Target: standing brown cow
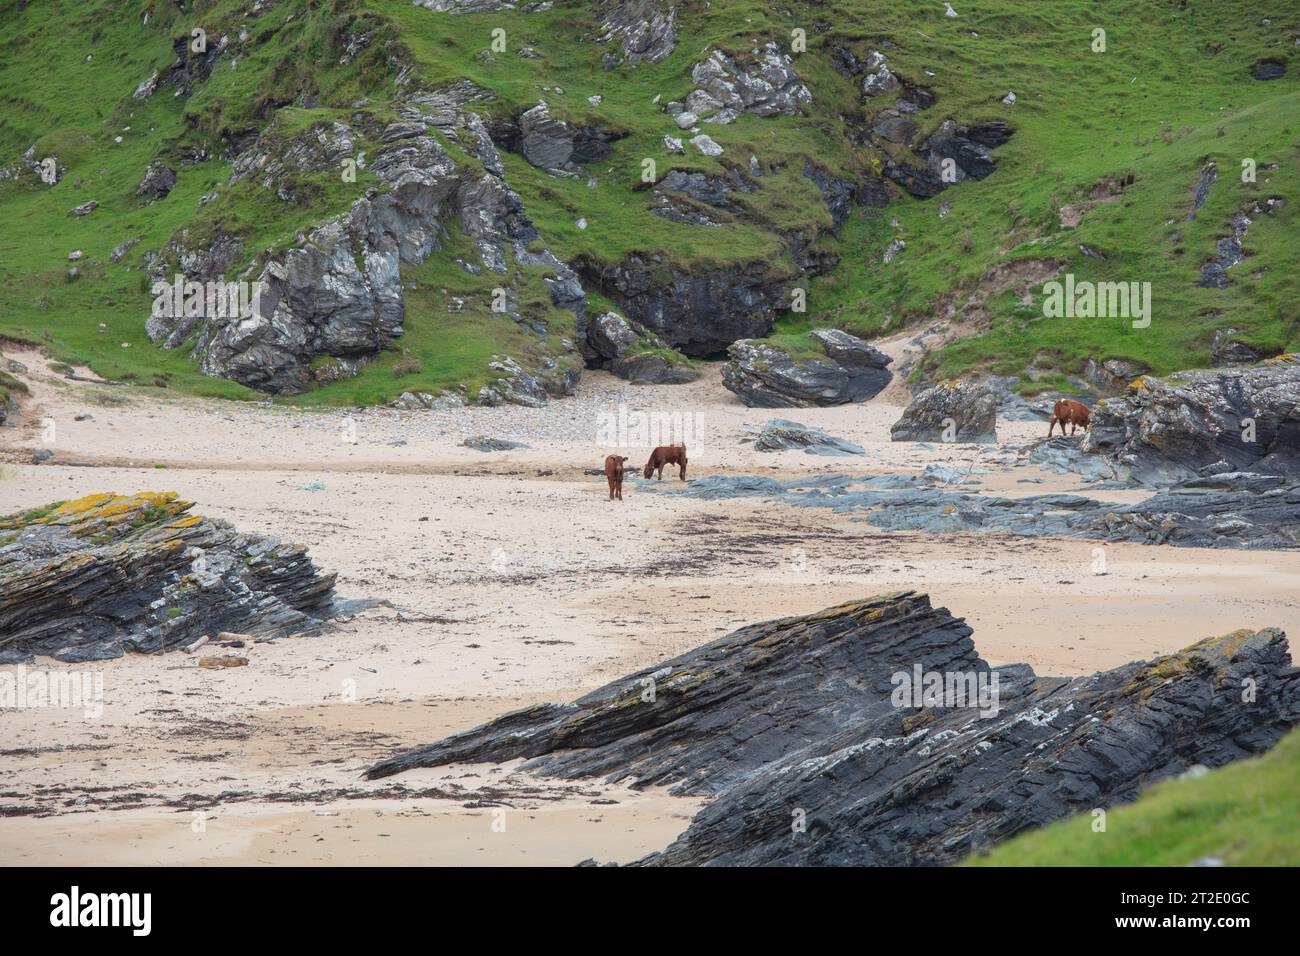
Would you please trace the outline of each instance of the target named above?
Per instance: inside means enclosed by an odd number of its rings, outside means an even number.
[[[660,446],[655,448],[643,470],[644,478],[648,480],[657,469],[657,479],[661,479],[665,465],[676,464],[680,466],[680,480],[685,480],[686,476],[687,462],[686,447],[684,443],[677,443],[667,446]]]
[[[625,456],[610,455],[605,458],[604,468],[608,483],[610,500],[622,500],[622,486],[625,474],[625,468],[624,463],[629,459]]]
[[[1075,400],[1061,399],[1054,403],[1052,419],[1049,425],[1049,439],[1054,427],[1059,421],[1062,435],[1065,436],[1065,427],[1067,423],[1071,425],[1070,435],[1074,435],[1076,427],[1082,427],[1087,430],[1090,420],[1090,412],[1087,406]]]

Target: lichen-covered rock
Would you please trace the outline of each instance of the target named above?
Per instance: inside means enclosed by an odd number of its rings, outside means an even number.
[[[1148,484],[1166,484],[1195,476],[1223,462],[1230,470],[1296,475],[1300,468],[1300,357],[1285,355],[1253,367],[1185,372],[1162,378],[1143,376],[1134,382],[1123,396],[1104,400],[1093,408],[1090,428],[1080,447],[1085,451],[1099,454],[1126,468],[1134,478]]]
[[[996,398],[985,386],[969,382],[948,380],[925,389],[915,396],[898,421],[891,426],[891,441],[937,441],[967,443],[996,443]]]
[[[747,340],[734,342],[728,351],[730,361],[723,368],[722,377],[724,386],[738,395],[745,404],[754,407],[793,407],[828,406],[867,400],[882,390],[893,376],[887,367],[893,360],[861,339],[837,329],[818,329],[809,334],[824,351],[825,357],[794,357],[770,343]]]
[[[44,654],[67,660],[107,659],[129,651],[152,653],[179,649],[202,637],[227,630],[267,638],[320,630],[332,612],[334,575],[320,573],[303,546],[238,532],[226,522],[189,513],[192,504],[171,493],[141,493],[135,495],[97,494],[0,519],[0,659],[13,661]]]
[[[993,668],[977,655],[967,624],[910,590],[845,604],[813,614],[756,624],[599,688],[571,703],[533,705],[441,741],[396,755],[369,768],[371,779],[419,767],[526,759],[521,770],[564,779],[598,776],[638,788],[667,785],[677,794],[716,795],[671,846],[641,862],[659,865],[929,865],[957,862],[973,849],[1075,813],[1129,801],[1145,786],[1198,764],[1213,767],[1265,750],[1300,720],[1300,671],[1292,667],[1285,636],[1279,630],[1241,631],[1201,642],[1173,655],[1075,679],[1039,677],[1025,664]],[[939,675],[939,693],[924,693],[930,675]],[[917,696],[899,691],[918,677]],[[1247,703],[1240,690],[1247,683],[1257,691]]]

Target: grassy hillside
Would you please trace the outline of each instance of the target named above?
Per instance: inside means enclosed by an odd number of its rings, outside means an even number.
[[[1105,832],[1092,832],[1092,814],[1082,814],[1038,831],[1021,835],[968,862],[976,866],[1183,866],[1209,856],[1235,866],[1300,866],[1300,829],[1295,822],[1300,814],[1300,731],[1294,730],[1265,755],[1218,768],[1199,778],[1167,781],[1151,788],[1132,804],[1108,809]]]
[[[244,238],[242,268],[259,249],[291,246],[299,232],[346,208],[375,182],[364,170],[353,184],[331,174],[304,174],[291,202],[278,201],[251,181],[230,182],[229,144],[272,123],[286,135],[349,115],[358,101],[381,113],[403,67],[428,89],[466,78],[496,94],[481,107],[490,119],[512,117],[544,97],[555,116],[627,134],[577,180],[553,177],[503,150],[507,175],[549,247],[564,260],[614,264],[630,251],[655,251],[668,269],[690,272],[760,264],[775,280],[798,275],[782,238],[797,233],[840,258],[837,266],[808,282],[808,313],[782,319],[777,332],[790,341],[807,328],[828,323],[871,336],[930,321],[953,305],[958,317],[991,268],[1010,261],[1049,259],[1080,279],[1152,282],[1152,326],[1137,331],[1124,319],[1048,319],[1011,290],[996,292],[966,316],[986,331],[931,356],[928,372],[953,374],[970,369],[1079,371],[1089,356],[1139,358],[1161,373],[1206,363],[1213,330],[1231,325],[1255,342],[1283,351],[1300,341],[1300,53],[1300,10],[1242,0],[1130,3],[1119,0],[970,0],[950,19],[931,1],[791,3],[776,11],[742,0],[680,1],[676,50],[666,61],[602,68],[595,3],[559,2],[545,13],[437,14],[404,0],[281,0],[245,28],[247,0],[193,3],[46,0],[6,5],[0,16],[0,167],[8,167],[32,144],[67,168],[53,187],[28,178],[0,182],[0,335],[44,343],[62,360],[87,364],[105,376],[235,398],[254,393],[198,373],[187,348],[161,350],[143,332],[151,301],[141,265],[173,239],[233,233]],[[992,175],[920,201],[891,185],[892,203],[884,209],[857,208],[834,239],[825,203],[802,169],[807,161],[854,180],[884,158],[861,134],[891,97],[864,103],[857,84],[834,70],[827,50],[837,43],[862,52],[888,38],[892,71],[935,92],[936,104],[915,116],[925,135],[948,117],[966,123],[1002,118],[1017,128]],[[451,264],[468,241],[452,233],[445,251],[408,276],[406,336],[356,378],[334,382],[293,402],[384,402],[402,391],[481,385],[490,356],[522,347],[513,324],[479,309],[447,315],[446,295],[480,296],[482,282]],[[788,51],[794,28],[807,30],[808,52],[795,54],[795,68],[814,96],[805,116],[741,119],[702,128],[726,150],[721,159],[667,153],[661,137],[680,132],[652,101],[680,98],[691,89],[690,68],[713,46],[741,54],[768,37]],[[671,222],[652,214],[641,161],[653,158],[661,176],[671,168],[715,171],[754,153],[768,172],[740,213],[713,229]],[[166,88],[140,103],[130,96],[139,82],[173,61],[172,44],[199,24],[211,35],[247,28],[253,39],[184,97]],[[1280,211],[1254,221],[1228,289],[1198,289],[1201,266],[1244,203],[1264,196],[1286,199]],[[196,155],[211,157],[182,167],[173,193],[149,207],[132,194],[150,160]],[[1075,229],[1061,228],[1058,215],[1104,177],[1134,177],[1119,201],[1092,206]],[[1210,160],[1220,174],[1197,218],[1188,222],[1194,182]],[[1251,79],[1251,66],[1265,57],[1288,62],[1286,76],[1266,82]],[[522,298],[539,312],[549,311],[540,274],[527,279]],[[366,32],[373,38],[360,56],[341,64],[342,37]],[[1259,181],[1243,184],[1238,173],[1245,157],[1256,161]],[[119,263],[110,262],[110,251],[133,236],[140,240]],[[92,198],[100,207],[86,218],[68,217],[69,209]],[[507,52],[486,52],[495,28],[506,30]],[[907,247],[889,266],[880,257],[895,237]],[[1092,52],[1095,28],[1106,30],[1106,52]]]

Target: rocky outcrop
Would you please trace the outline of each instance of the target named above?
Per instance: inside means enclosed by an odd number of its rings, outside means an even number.
[[[1211,350],[1211,367],[1221,367],[1239,365],[1252,365],[1264,359],[1275,356],[1279,350],[1253,344],[1242,339],[1239,330],[1232,328],[1215,330]]]
[[[1109,358],[1102,360],[1090,357],[1085,366],[1084,377],[1103,394],[1110,395],[1123,394],[1133,381],[1150,372],[1150,366],[1138,360],[1123,358]]]
[[[1124,505],[1074,494],[1042,494],[1014,498],[950,490],[949,486],[970,484],[971,470],[928,468],[920,475],[891,474],[859,476],[827,474],[785,481],[750,475],[699,477],[686,486],[658,492],[708,500],[760,497],[795,507],[832,508],[889,531],[958,532],[990,532],[1032,537],[1050,536],[1185,547],[1237,549],[1293,549],[1300,546],[1300,485],[1280,476],[1251,473],[1228,473],[1190,480],[1135,504]],[[1102,458],[1077,452],[1077,446],[1069,446],[1083,461],[1073,461],[1058,447],[1049,456],[1029,455],[1051,470],[1077,471],[1100,487],[1131,487],[1123,470],[1113,470]]]
[[[994,171],[996,164],[992,151],[1009,140],[1015,130],[1002,121],[993,121],[973,126],[960,125],[951,120],[945,120],[936,132],[913,150],[921,160],[920,165],[903,159],[891,159],[885,165],[883,173],[917,198],[929,198],[967,178],[984,179]]]
[[[893,377],[887,367],[893,360],[863,340],[837,329],[817,329],[809,334],[821,348],[825,357],[793,357],[773,344],[746,340],[735,342],[728,351],[730,361],[724,366],[722,376],[724,386],[738,395],[745,404],[754,407],[791,407],[828,406],[867,400],[880,392]]]
[[[757,262],[723,271],[685,270],[661,252],[632,252],[613,265],[579,254],[573,264],[584,285],[598,291],[615,302],[624,314],[660,337],[667,346],[694,357],[710,357],[726,350],[735,340],[763,336],[771,332],[777,313],[788,308],[789,296],[784,282],[774,277],[767,262]]]
[[[617,45],[620,55],[608,52],[606,64],[611,67],[621,61],[658,63],[667,58],[675,49],[676,31],[676,6],[663,0],[603,0],[601,5],[598,44]]]
[[[775,43],[770,42],[749,52],[753,65],[741,66],[736,59],[720,50],[715,50],[692,68],[691,77],[696,87],[687,96],[680,109],[669,109],[678,119],[678,126],[684,129],[699,123],[731,123],[741,112],[761,116],[796,115],[803,105],[812,101],[812,94],[795,72],[791,57],[780,50]]]
[[[891,441],[929,441],[985,443],[996,442],[996,398],[985,386],[969,382],[949,380],[930,387],[917,394],[891,429]]]
[[[978,656],[967,624],[913,591],[839,605],[815,614],[756,624],[604,686],[571,703],[534,705],[441,741],[396,755],[366,772],[372,779],[419,767],[526,759],[522,771],[566,779],[596,776],[641,787],[669,786],[675,794],[715,795],[679,839],[642,862],[653,865],[930,865],[957,862],[973,850],[1067,816],[1132,800],[1143,787],[1199,764],[1214,767],[1265,750],[1300,720],[1300,673],[1291,665],[1286,638],[1279,630],[1243,631],[1201,642],[1173,655],[1080,678],[1038,677],[1027,664],[993,668]],[[1248,703],[1243,701],[1242,686],[1256,688]]]
[[[480,93],[463,85],[436,92],[411,94],[399,111],[401,118],[371,132],[382,143],[367,165],[384,186],[355,201],[348,211],[312,229],[291,249],[261,255],[244,277],[261,285],[253,315],[152,315],[146,327],[151,338],[173,348],[192,341],[203,372],[273,393],[301,393],[321,380],[320,369],[335,378],[339,369],[352,373],[405,331],[401,265],[418,265],[439,249],[445,222],[452,219],[473,242],[481,262],[465,268],[500,273],[507,287],[513,265],[544,266],[552,273],[547,280],[553,304],[585,317],[585,293],[575,273],[547,250],[532,248],[539,238],[517,194],[506,183],[499,155],[481,119],[462,107]],[[331,167],[356,149],[361,135],[343,123],[320,124],[287,139],[271,128],[236,163],[231,179],[251,179],[283,201],[294,201],[294,185],[301,174]],[[526,368],[513,356],[502,359],[501,380],[482,394],[485,401],[544,401],[546,395],[573,394],[579,361],[553,348]],[[242,249],[238,236],[207,237],[200,248],[189,249],[183,237],[151,261],[150,275],[169,282],[172,262],[192,281],[222,280]],[[435,130],[457,143],[482,164],[459,163],[431,132]]]
[[[142,179],[136,190],[134,195],[146,198],[146,204],[166,197],[175,185],[177,178],[176,173],[165,164],[157,159],[150,162]]]
[[[1229,224],[1229,234],[1216,241],[1216,254],[1202,266],[1202,277],[1198,286],[1208,288],[1226,288],[1233,282],[1227,274],[1227,270],[1241,263],[1246,257],[1244,241],[1253,220],[1261,215],[1270,215],[1282,207],[1285,200],[1276,197],[1251,203],[1247,208],[1234,215]]]
[[[638,323],[629,321],[615,312],[607,312],[593,318],[580,329],[580,346],[589,367],[606,369],[621,378],[641,384],[680,384],[698,379],[698,373],[676,354],[667,349],[663,341]]]
[[[1093,408],[1091,426],[1080,447],[1125,467],[1134,478],[1147,484],[1165,484],[1217,471],[1245,471],[1289,475],[1300,473],[1300,357],[1287,355],[1249,368],[1186,372],[1163,378],[1144,376],[1133,383],[1123,397],[1107,399]]]
[[[334,575],[320,573],[303,546],[238,532],[226,522],[189,513],[192,505],[171,493],[121,496],[107,492],[0,519],[0,660],[13,662],[44,654],[69,662],[117,658],[125,652],[158,653],[182,648],[226,630],[265,639],[320,630],[333,612]]]

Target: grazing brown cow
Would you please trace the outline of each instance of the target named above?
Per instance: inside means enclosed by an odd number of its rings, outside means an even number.
[[[1062,436],[1065,436],[1065,427],[1067,423],[1071,425],[1071,436],[1075,433],[1075,427],[1082,427],[1087,430],[1090,420],[1090,412],[1087,406],[1075,400],[1061,399],[1054,403],[1052,420],[1049,426],[1049,438],[1053,429],[1059,421]]]
[[[622,500],[622,486],[625,474],[625,468],[624,463],[628,460],[627,456],[610,455],[605,458],[604,465],[605,474],[609,485],[609,492],[610,500]]]
[[[655,448],[644,468],[643,474],[645,479],[649,479],[657,469],[657,479],[661,479],[665,465],[678,464],[680,468],[680,477],[683,481],[686,477],[687,461],[686,446],[682,443],[677,443],[667,446],[660,446]]]

